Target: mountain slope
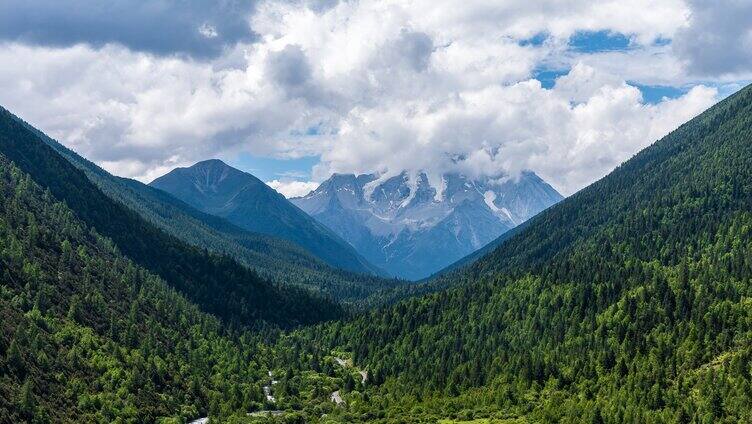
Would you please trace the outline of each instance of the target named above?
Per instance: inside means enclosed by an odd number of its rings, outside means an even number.
[[[457,174],[443,175],[441,187],[432,187],[424,173],[413,175],[404,172],[391,178],[378,178],[372,175],[335,174],[307,196],[290,200],[295,204],[345,239],[371,262],[397,276],[414,280],[424,278],[475,251],[562,198],[553,188],[531,172],[524,172],[514,179],[470,178]]]
[[[205,213],[221,217],[242,228],[255,232],[270,235],[294,242],[333,266],[354,272],[373,274],[378,272],[350,246],[333,233],[298,209],[281,195],[250,174],[242,172],[229,166],[218,160],[208,160],[187,168],[178,168],[150,183],[151,186],[164,191]]]
[[[109,197],[125,205],[167,233],[189,244],[218,253],[228,255],[257,272],[263,277],[280,284],[301,286],[340,300],[351,302],[359,300],[382,289],[398,286],[400,282],[344,271],[330,266],[297,245],[281,239],[247,231],[223,219],[199,211],[163,191],[130,179],[116,177],[20,120],[16,118],[75,166],[81,170]]]
[[[364,415],[430,420],[443,417],[524,417],[535,422],[750,422],[752,395],[752,319],[752,132],[752,85],[703,113],[631,159],[605,178],[532,219],[527,226],[459,275],[454,289],[416,298],[347,322],[338,322],[297,334],[301,339],[354,352],[354,362],[371,370],[373,388],[366,405],[355,403],[349,418],[360,421]]]
[[[250,325],[262,320],[285,326],[333,318],[341,315],[341,310],[329,302],[315,297],[299,289],[274,286],[250,270],[225,256],[215,255],[188,245],[168,235],[119,203],[112,200],[99,190],[85,175],[46,144],[33,132],[3,109],[0,113],[0,152],[24,172],[28,173],[40,185],[50,190],[52,195],[72,208],[78,218],[101,234],[113,240],[121,252],[140,265],[158,275],[205,311],[240,325]]]
[[[203,312],[161,279],[122,255],[112,241],[100,235],[77,217],[75,212],[59,201],[0,153],[0,332],[0,423],[44,422],[65,423],[184,423],[200,417],[211,416],[211,422],[240,422],[247,414],[289,403],[270,403],[264,393],[272,372],[280,372],[272,367],[275,352],[263,344],[277,333],[266,327],[262,333],[237,332],[216,318]],[[316,378],[318,391],[327,390],[338,378],[322,375]],[[288,384],[284,381],[274,389],[282,391]]]

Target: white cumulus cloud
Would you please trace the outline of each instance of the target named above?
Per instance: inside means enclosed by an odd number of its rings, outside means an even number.
[[[287,181],[273,180],[266,183],[269,186],[287,198],[298,197],[304,196],[316,189],[320,183],[303,181]]]

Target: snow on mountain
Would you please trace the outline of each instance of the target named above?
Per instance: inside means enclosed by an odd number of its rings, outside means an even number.
[[[410,174],[406,172],[390,177],[371,175],[335,174],[306,196],[290,199],[293,203],[328,227],[351,244],[372,263],[397,276],[410,279],[419,279],[427,276],[482,247],[510,229],[563,198],[558,192],[532,172],[527,171],[514,178],[490,178],[472,179],[459,174],[445,174],[436,188],[432,186],[424,173]]]

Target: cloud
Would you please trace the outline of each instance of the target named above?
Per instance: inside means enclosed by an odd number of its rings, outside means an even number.
[[[384,54],[382,60],[384,61],[383,66],[404,66],[415,72],[422,72],[428,67],[431,55],[434,49],[433,41],[427,33],[410,31],[404,27],[397,38],[390,43],[382,50]]]
[[[307,1],[285,2],[269,0],[257,4],[253,16],[240,18],[258,37],[228,39],[222,22],[194,19],[195,32],[210,43],[223,42],[219,56],[196,60],[184,55],[156,55],[150,50],[129,44],[91,41],[84,44],[9,42],[0,44],[0,103],[115,174],[149,180],[170,169],[214,156],[232,161],[239,153],[280,158],[321,157],[312,174],[291,179],[320,181],[333,172],[396,172],[421,169],[429,171],[432,183],[439,183],[439,173],[452,170],[493,176],[531,168],[567,194],[582,188],[718,99],[714,81],[693,77],[671,44],[655,40],[674,37],[690,25],[690,9],[683,1],[569,1],[493,3],[469,0],[459,10],[452,1]],[[629,36],[629,50],[588,53],[569,48],[570,36],[581,31],[602,31]],[[635,84],[680,85],[683,97],[647,105]],[[532,77],[541,69],[562,69],[564,73],[549,90]],[[523,42],[538,34],[547,34],[539,43]],[[285,178],[278,187],[291,185]]]
[[[297,197],[301,197],[306,195],[317,188],[320,184],[315,182],[293,181],[287,181],[273,180],[266,183],[269,186],[287,198]]]
[[[685,61],[691,73],[698,76],[711,77],[734,74],[752,75],[752,3],[747,0],[729,0],[720,2],[712,0],[691,0],[692,12],[688,25],[677,32],[673,45],[677,55]]]
[[[230,68],[217,71],[208,63],[186,61],[175,58],[160,58],[109,45],[97,50],[81,45],[63,49],[38,48],[14,44],[0,49],[0,62],[10,65],[0,67],[0,101],[69,146],[118,174],[149,179],[158,167],[184,165],[222,152],[229,154],[241,148],[245,151],[268,153],[267,134],[276,134],[293,127],[304,109],[304,105],[278,97],[270,83],[266,82],[258,66],[240,69]],[[284,146],[280,143],[273,146],[277,154]]]
[[[294,88],[299,87],[307,83],[311,76],[311,69],[305,54],[299,46],[295,45],[288,45],[280,51],[269,54],[267,58],[267,64],[268,76],[277,83],[284,87]]]
[[[117,43],[136,51],[143,51],[160,55],[183,54],[201,58],[216,57],[227,47],[240,42],[250,42],[256,38],[247,22],[254,10],[254,0],[233,0],[225,1],[203,0],[186,1],[176,0],[144,1],[110,0],[106,1],[90,0],[59,1],[55,0],[0,1],[0,39],[44,46],[66,47],[81,43],[97,47],[110,43]]]
[[[536,79],[505,86],[496,85],[461,93],[438,106],[398,105],[364,111],[350,116],[339,137],[322,156],[322,162],[315,170],[315,176],[323,177],[333,172],[365,172],[376,170],[386,175],[394,175],[404,169],[419,169],[427,171],[431,180],[438,182],[443,172],[459,171],[469,175],[491,175],[514,174],[525,169],[535,170],[567,195],[603,176],[626,159],[714,103],[718,94],[715,89],[698,86],[682,97],[652,105],[644,104],[639,90],[612,76],[599,74],[592,68],[578,64],[566,75],[558,79],[553,89],[544,89]]]

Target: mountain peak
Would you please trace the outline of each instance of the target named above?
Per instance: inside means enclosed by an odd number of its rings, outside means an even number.
[[[181,173],[186,175],[193,174],[220,174],[225,172],[246,173],[231,166],[219,159],[208,159],[196,163],[190,166],[184,167],[179,167],[172,170],[167,175],[174,173]]]
[[[183,167],[174,169],[165,175],[154,180],[149,185],[171,192],[175,191],[187,196],[187,192],[196,191],[206,196],[215,195],[225,195],[248,186],[260,186],[264,184],[253,175],[237,169],[218,159],[209,159],[197,163],[189,167]]]
[[[251,174],[238,169],[231,166],[219,159],[211,159],[207,160],[201,161],[187,168],[183,168],[206,176],[218,178],[225,178],[230,175],[243,176],[247,178],[256,180],[256,178]]]
[[[209,159],[198,162],[187,168],[205,168],[214,167],[229,168],[236,169],[219,159],[213,158],[214,159]]]
[[[331,177],[326,180],[322,185],[326,184],[326,186],[331,187],[336,187],[350,185],[361,185],[371,181],[375,180],[375,176],[370,174],[366,174],[356,175],[351,173],[347,174],[341,173],[334,173]]]
[[[232,167],[217,159],[213,159],[200,162],[188,168],[178,168],[153,181],[150,185],[164,191],[185,202],[202,212],[221,217],[242,228],[250,231],[282,238],[294,242],[331,265],[351,271],[366,273],[375,273],[379,272],[358,255],[353,248],[338,236],[296,207],[281,195],[252,175]]]

